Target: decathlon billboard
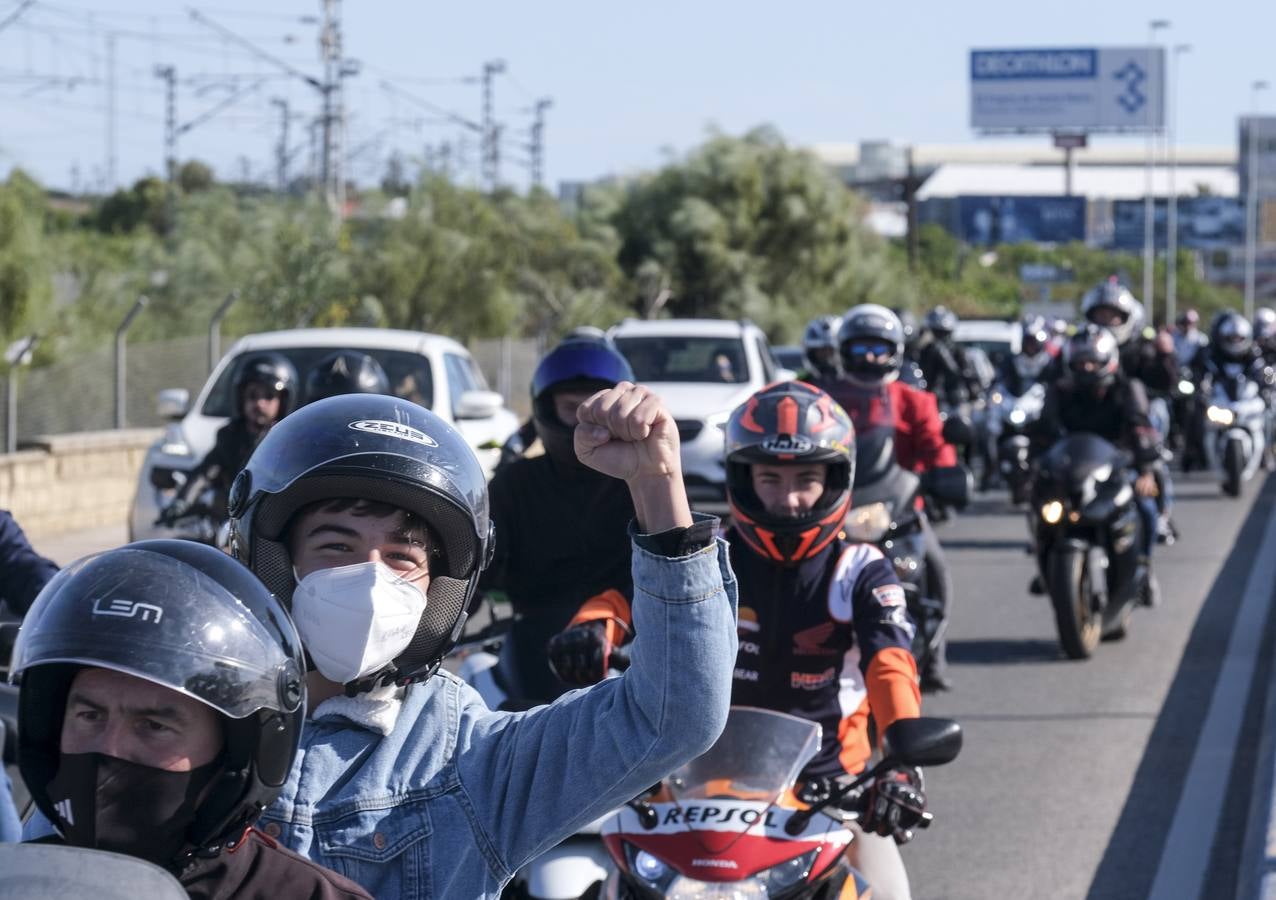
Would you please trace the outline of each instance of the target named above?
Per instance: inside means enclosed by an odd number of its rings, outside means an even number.
[[[978,130],[1008,132],[1048,132],[1145,131],[1163,128],[1164,47],[1046,48],[970,51],[971,125]]]

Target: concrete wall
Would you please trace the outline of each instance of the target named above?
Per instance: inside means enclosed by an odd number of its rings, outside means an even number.
[[[126,523],[146,449],[163,433],[160,429],[127,429],[40,437],[28,444],[28,448],[13,454],[0,454],[0,508],[10,510],[29,536],[39,537]]]

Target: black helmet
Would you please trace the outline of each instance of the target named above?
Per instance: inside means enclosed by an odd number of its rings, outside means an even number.
[[[352,394],[311,403],[270,429],[234,482],[229,500],[231,550],[286,604],[290,606],[295,583],[286,530],[298,510],[321,500],[352,498],[388,503],[418,517],[441,542],[442,557],[432,564],[426,607],[409,648],[371,680],[404,683],[429,679],[458,637],[465,621],[467,605],[493,549],[485,473],[467,442],[449,423],[412,401],[388,396]]]
[[[562,423],[555,410],[554,393],[565,390],[593,392],[613,387],[623,381],[634,382],[635,376],[628,362],[610,343],[576,339],[562,342],[542,359],[535,370],[531,383],[532,412],[535,428],[548,454],[557,461],[572,464],[576,458],[573,444],[575,423]]]
[[[959,323],[958,317],[952,311],[941,305],[930,310],[925,319],[925,324],[928,330],[939,340],[946,340],[952,337],[956,330]]]
[[[1200,317],[1197,310],[1189,307],[1180,312],[1176,317],[1176,324],[1182,328],[1196,327],[1199,325]]]
[[[1030,316],[1024,319],[1022,327],[1021,351],[1028,356],[1035,356],[1044,350],[1050,338],[1050,330],[1043,316]]]
[[[1109,329],[1089,323],[1080,328],[1069,340],[1064,351],[1065,361],[1072,378],[1077,385],[1086,388],[1096,388],[1111,384],[1115,379],[1119,369],[1119,346],[1115,337]]]
[[[812,373],[828,376],[835,376],[838,371],[838,336],[841,325],[841,318],[833,315],[823,315],[812,320],[805,329],[802,340],[803,357],[805,365]]]
[[[325,357],[313,366],[307,375],[305,389],[306,403],[344,394],[390,394],[389,380],[381,365],[370,355],[355,350],[340,350]]]
[[[1228,310],[1217,315],[1211,324],[1209,339],[1211,347],[1224,358],[1233,362],[1245,360],[1252,353],[1254,331],[1249,321],[1237,312]]]
[[[917,318],[911,310],[905,307],[892,307],[892,310],[900,321],[903,331],[904,345],[906,349],[913,347],[918,341],[920,336]]]
[[[296,402],[298,376],[295,367],[287,357],[275,352],[253,353],[239,363],[234,382],[235,403],[233,417],[242,417],[243,392],[249,384],[260,384],[281,394],[280,419],[289,413]]]
[[[897,378],[903,364],[904,336],[903,327],[897,315],[888,308],[873,304],[865,304],[851,308],[843,318],[838,338],[843,370],[853,380],[871,384],[877,384]],[[870,354],[878,358],[872,361],[867,358]]]
[[[1112,276],[1088,291],[1082,301],[1082,311],[1084,319],[1111,331],[1119,345],[1125,345],[1142,330],[1144,314],[1143,306],[1131,292],[1116,276]],[[1104,309],[1115,312],[1118,321],[1110,323],[1096,321],[1099,311]]]
[[[763,388],[732,413],[726,428],[727,495],[737,531],[751,550],[776,564],[794,564],[817,555],[842,531],[849,506],[854,475],[855,439],[853,424],[845,411],[825,392],[801,381],[788,381]],[[800,462],[823,463],[829,466],[823,494],[810,512],[798,518],[768,514],[753,488],[751,465],[757,463],[783,464]]]
[[[610,339],[604,330],[595,326],[584,325],[574,328],[564,336],[562,343],[570,341],[591,341],[596,343],[611,344]]]
[[[1268,351],[1276,349],[1276,311],[1269,307],[1259,307],[1255,312],[1253,324],[1253,334],[1255,342],[1262,348]]]
[[[108,669],[140,678],[203,702],[223,717],[225,744],[219,772],[196,812],[185,842],[199,849],[215,849],[239,837],[280,792],[296,755],[305,711],[304,662],[300,639],[284,608],[248,570],[217,549],[188,541],[151,539],[86,557],[65,568],[44,587],[27,614],[13,650],[10,679],[19,685],[19,768],[37,806],[52,823],[64,822],[47,789],[59,769],[60,741],[67,695],[76,672],[83,666]]]

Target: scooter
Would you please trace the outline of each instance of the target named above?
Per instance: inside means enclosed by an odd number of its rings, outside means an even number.
[[[30,900],[34,898],[93,897],[97,900],[130,900],[141,897],[156,900],[186,900],[190,896],[175,877],[160,867],[135,857],[109,852],[49,844],[23,843],[0,845],[0,900]]]
[[[452,659],[459,661],[456,674],[477,690],[491,709],[511,711],[525,710],[548,702],[568,689],[554,677],[545,657],[543,640],[535,648],[516,645],[512,637],[520,633],[512,630],[513,617],[497,618],[492,614],[490,624],[462,641],[452,652]],[[541,900],[570,900],[590,895],[606,878],[611,868],[610,860],[599,838],[602,819],[583,829],[529,863],[515,875],[505,892],[505,896]],[[613,676],[628,668],[629,660],[624,648],[615,648],[611,657]],[[535,685],[528,685],[529,678],[535,678]]]
[[[655,788],[608,819],[603,828],[604,841],[616,867],[601,895],[609,900],[645,898],[853,898],[870,896],[871,887],[846,857],[855,835],[846,826],[859,818],[862,793],[873,778],[893,767],[942,765],[958,756],[963,736],[958,723],[941,719],[908,719],[895,722],[883,735],[883,760],[815,805],[804,803],[794,794],[796,779],[820,747],[821,729],[817,723],[787,714],[748,707],[732,707],[723,735],[708,752],[675,771]],[[919,827],[929,827],[932,817],[926,813]]]
[[[1044,407],[1046,388],[1041,382],[1034,382],[1020,397],[1010,393],[1003,385],[992,391],[987,426],[990,446],[994,447],[998,470],[1009,488],[1012,505],[1019,506],[1027,500],[1031,479],[1030,442],[1027,433],[1028,428],[1039,419]]]
[[[1148,587],[1148,571],[1141,558],[1142,530],[1128,460],[1116,447],[1096,435],[1081,433],[1062,438],[1040,458],[1029,514],[1041,581],[1052,602],[1061,645],[1069,659],[1089,658],[1100,639],[1124,638],[1134,604]]]
[[[1239,496],[1243,482],[1252,479],[1262,463],[1267,448],[1268,404],[1258,384],[1239,366],[1228,365],[1213,375],[1207,401],[1203,407],[1203,443],[1207,465],[1220,472],[1224,494],[1233,497]]]

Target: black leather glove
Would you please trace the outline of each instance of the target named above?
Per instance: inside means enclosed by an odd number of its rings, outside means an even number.
[[[879,776],[865,794],[863,810],[859,819],[859,826],[863,831],[885,837],[893,837],[897,844],[905,844],[911,840],[915,829],[928,827],[931,817],[925,810],[926,802],[921,771],[914,767],[891,769]]]
[[[600,620],[587,622],[568,628],[551,638],[546,647],[550,666],[558,678],[566,684],[581,686],[593,685],[604,679],[608,672],[613,645],[606,636],[606,623]]]

